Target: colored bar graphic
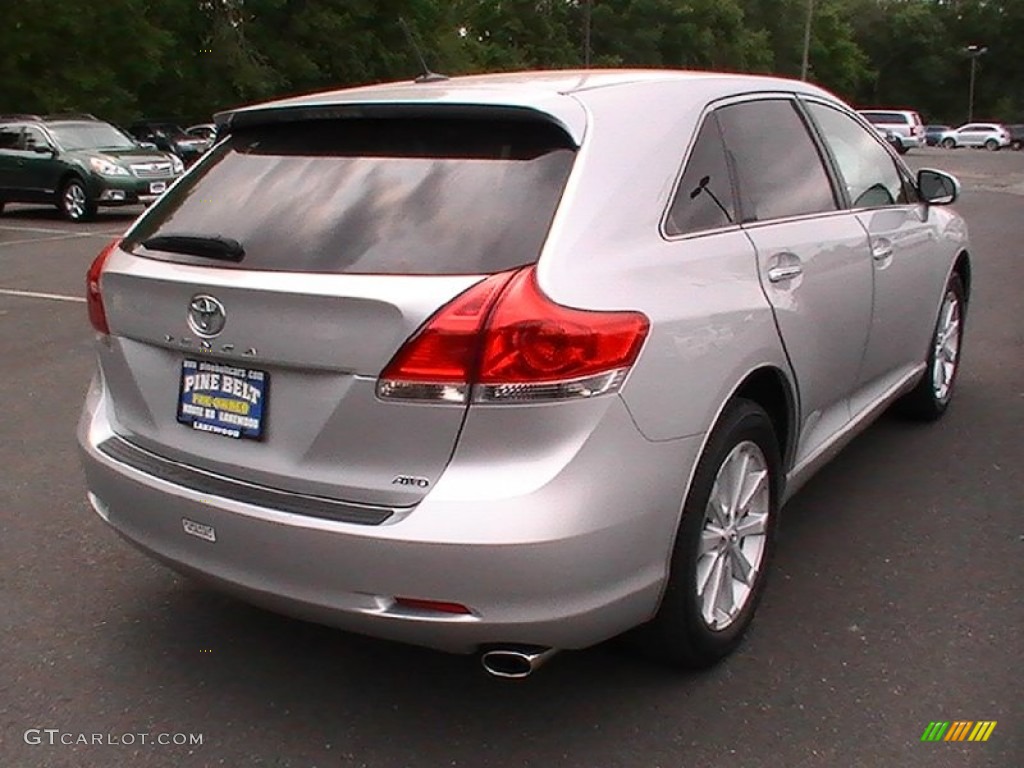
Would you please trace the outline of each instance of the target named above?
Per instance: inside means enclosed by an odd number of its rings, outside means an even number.
[[[944,741],[962,741],[965,737],[969,728],[973,723],[969,721],[955,721]]]
[[[921,742],[935,742],[939,741],[956,742],[970,741],[975,742],[983,742],[988,740],[997,725],[997,721],[931,721],[921,735]]]

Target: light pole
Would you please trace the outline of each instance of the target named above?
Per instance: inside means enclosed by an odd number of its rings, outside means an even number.
[[[809,67],[809,55],[811,36],[814,5],[814,0],[808,0],[807,11],[804,34],[801,73],[801,79],[806,81],[808,77]]]
[[[970,82],[969,89],[969,102],[968,123],[973,122],[975,85],[977,61],[979,57],[987,52],[987,47],[976,45],[969,45],[964,50],[970,56],[971,60]]]
[[[591,18],[592,4],[592,0],[584,0],[584,68],[589,69],[591,65],[591,30],[592,22]]]

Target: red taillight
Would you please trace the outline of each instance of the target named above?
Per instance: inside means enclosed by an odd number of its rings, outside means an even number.
[[[517,273],[499,300],[488,323],[478,382],[487,385],[564,381],[629,367],[635,360],[648,329],[647,317],[636,312],[597,312],[567,308],[554,303],[540,292],[533,268]]]
[[[637,356],[650,326],[646,317],[637,312],[603,312],[566,308],[551,301],[539,290],[533,266],[516,272],[496,275],[480,282],[440,310],[397,354],[381,375],[377,393],[383,398],[466,402],[472,391],[473,399],[484,402],[550,399],[591,396],[616,389]]]
[[[458,603],[442,601],[438,601],[416,598],[396,597],[394,601],[396,605],[404,608],[422,611],[451,614],[454,615],[470,615],[471,611],[465,606]]]
[[[100,280],[103,269],[108,258],[119,245],[122,239],[118,238],[113,241],[104,248],[93,261],[87,272],[86,294],[88,313],[91,324],[96,331],[103,334],[109,334],[109,329],[106,318],[102,298]]]
[[[511,277],[513,273],[499,273],[472,286],[435,314],[398,352],[382,374],[382,378],[437,383],[464,383],[468,381],[479,350],[479,334],[496,297]]]

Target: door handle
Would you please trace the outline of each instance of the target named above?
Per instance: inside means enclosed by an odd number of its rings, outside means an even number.
[[[802,266],[799,264],[790,264],[792,265],[778,266],[770,268],[767,273],[768,279],[771,283],[776,283],[792,279],[802,274]]]
[[[878,239],[872,245],[872,256],[874,260],[879,261],[885,260],[889,258],[893,255],[894,251],[892,243],[886,239]]]

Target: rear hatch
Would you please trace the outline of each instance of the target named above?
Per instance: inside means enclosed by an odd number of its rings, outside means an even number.
[[[213,473],[272,488],[369,504],[408,506],[422,498],[447,466],[465,416],[465,404],[384,402],[375,396],[376,379],[404,342],[440,308],[488,275],[537,261],[575,157],[573,144],[562,130],[539,116],[534,120],[428,117],[319,119],[251,126],[235,131],[142,217],[107,261],[100,284],[111,336],[100,348],[101,369],[112,401],[114,429],[125,439],[160,456]]]

